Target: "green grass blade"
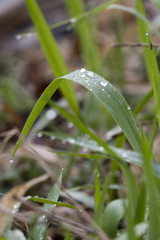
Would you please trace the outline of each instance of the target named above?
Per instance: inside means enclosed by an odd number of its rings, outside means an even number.
[[[122,199],[118,199],[109,203],[106,208],[104,213],[103,222],[103,229],[107,234],[110,238],[112,238],[116,237],[118,225],[119,221],[123,218],[125,213],[124,202],[126,202],[127,201]]]
[[[146,233],[148,228],[148,224],[143,222],[143,223],[138,224],[134,227],[134,231],[137,238],[139,240],[139,239],[143,239],[143,237]],[[128,234],[125,232],[124,234],[123,232],[120,236],[115,238],[114,240],[128,240]]]
[[[134,111],[135,115],[136,115],[141,112],[141,111],[143,108],[153,96],[153,90],[151,89],[142,99],[136,107]]]
[[[44,203],[50,204],[56,206],[61,206],[74,209],[78,209],[76,207],[70,204],[62,202],[56,202],[48,199],[37,197],[30,197],[29,199],[35,202]]]
[[[86,149],[90,150],[94,152],[99,152],[99,154],[89,154],[73,153],[58,151],[53,151],[60,155],[63,154],[70,154],[74,156],[80,156],[88,158],[101,159],[99,158],[103,159],[107,157],[108,157],[108,152],[95,141],[90,139],[87,138],[89,137],[81,137],[79,136],[77,137],[62,133],[50,132],[45,131],[41,131],[41,133],[45,136],[50,136],[48,137],[54,136],[55,138],[56,139],[67,142],[68,143],[73,144]],[[136,152],[124,149],[119,148],[109,145],[108,146],[109,150],[110,149],[125,162],[128,163],[138,166],[142,166],[143,164],[143,160],[142,155]],[[114,158],[114,155],[110,153],[109,154]]]
[[[137,203],[136,210],[134,218],[134,223],[136,224],[142,222],[144,222],[144,220],[146,209],[146,203],[147,197],[146,199],[147,194],[146,183],[143,179],[140,187],[140,190],[138,195],[138,199]]]
[[[29,116],[21,132],[21,134],[19,138],[12,154],[11,158],[13,158],[15,154],[22,142],[22,141],[26,136],[34,123],[38,117],[45,106],[48,102],[52,96],[53,94],[59,86],[62,80],[54,80],[44,91],[36,103]]]
[[[98,99],[108,110],[124,132],[124,133],[131,144],[135,151],[140,152],[140,137],[137,129],[136,124],[129,106],[118,90],[115,88],[107,81],[98,75],[93,73],[94,72],[87,71],[86,74],[80,72],[82,71],[76,71],[67,75],[62,78],[56,79],[47,87],[38,100],[36,104],[26,122],[22,131],[19,139],[12,155],[13,157],[21,143],[23,138],[26,136],[35,121],[44,107],[47,103],[63,79],[64,78],[75,81],[79,83],[91,91]],[[87,129],[87,133],[102,146],[111,153],[114,153],[103,140],[93,133]]]
[[[151,41],[150,36],[148,36],[149,45],[150,45],[149,51],[150,55],[150,61],[152,77],[152,82],[154,97],[156,109],[158,119],[159,129],[160,127],[160,96],[159,98],[160,94],[160,75],[158,66],[157,61],[155,55],[154,49],[153,49]]]
[[[144,135],[142,135],[142,146],[144,161],[143,160],[144,166],[144,174],[146,178],[148,192],[149,204],[149,217],[148,224],[149,222],[148,229],[148,239],[153,239],[158,240],[159,238],[159,224],[160,220],[159,213],[159,206],[158,204],[159,198],[156,185],[155,180],[151,166],[152,162],[152,157],[151,146],[148,146],[147,142]]]
[[[100,186],[99,177],[99,173],[97,167],[95,169],[95,198],[94,196],[95,202],[95,214],[96,214],[98,206],[99,199],[100,195]],[[95,219],[96,221],[96,218]]]
[[[38,5],[35,0],[25,0],[28,10],[33,21],[42,47],[44,51],[46,57],[55,76],[55,77],[59,77],[67,73],[68,71],[65,63],[61,55],[55,40],[44,18]],[[63,94],[68,101],[72,109],[76,115],[79,115],[79,109],[77,101],[74,90],[72,85],[73,84],[68,81],[62,84],[60,88]]]
[[[86,66],[94,71],[96,71],[99,67],[101,61],[100,60],[100,52],[98,46],[95,41],[94,38],[94,27],[95,25],[89,23],[87,19],[86,19],[82,22],[79,23],[81,24],[76,25],[75,28],[80,44],[82,55],[83,58]],[[80,14],[84,14],[85,8],[83,0],[66,0],[65,3],[70,14],[73,17]],[[94,48],[94,52],[93,50]]]
[[[136,9],[121,5],[117,4],[114,4],[110,6],[109,9],[114,9],[124,11],[132,14],[136,16],[149,25],[151,25],[151,23],[142,13],[137,10]]]
[[[138,28],[140,41],[143,43],[147,42],[146,36],[146,32],[150,31],[149,30],[148,23],[137,17]],[[141,48],[143,49],[143,56],[144,58],[145,66],[149,80],[151,81],[149,82],[152,82],[152,78],[150,64],[150,59],[148,57],[149,53],[149,49],[145,47]],[[142,0],[136,0],[136,10],[140,12],[144,17],[146,17],[145,14],[144,7],[142,3]]]
[[[59,174],[58,181],[58,183],[55,183],[48,195],[47,200],[51,200],[52,201],[57,202],[58,199],[60,194],[60,186],[62,179],[62,169]],[[40,224],[39,223],[35,226],[34,231],[34,238],[36,239],[43,240],[44,238],[45,232],[46,234],[47,224],[44,223]],[[55,206],[54,204],[54,206],[48,203],[44,203],[43,208],[43,210],[48,211],[52,211]],[[38,220],[43,222],[44,221],[44,217],[42,216],[40,216]]]
[[[102,224],[103,213],[105,201],[106,199],[106,195],[109,185],[109,179],[110,175],[109,174],[106,178],[105,182],[104,182],[102,190],[99,194],[99,196],[97,200],[97,203],[95,209],[95,213],[94,218],[96,222],[100,225]]]
[[[103,78],[93,72],[87,71],[84,73],[80,73],[82,72],[78,70],[62,77],[65,79],[69,79],[79,83],[93,93],[100,102],[105,106],[119,126],[120,126],[125,135],[135,151],[139,152],[141,151],[140,146],[140,138],[138,130],[132,113],[130,107],[125,100],[119,91],[109,82]]]
[[[159,8],[160,8],[160,4],[159,0],[150,0]]]

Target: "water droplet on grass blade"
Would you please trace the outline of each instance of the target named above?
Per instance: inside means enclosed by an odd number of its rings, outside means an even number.
[[[83,67],[80,71],[81,73],[85,73],[86,71],[85,67],[84,69]]]
[[[68,128],[72,128],[74,126],[72,122],[69,122],[68,124]]]
[[[99,152],[100,150],[101,152],[105,150],[104,149],[101,145],[99,148]]]
[[[52,141],[56,139],[55,136],[51,136],[50,138]]]
[[[105,80],[100,80],[100,85],[105,87],[106,86],[108,85],[108,82]]]
[[[85,74],[82,74],[81,77],[84,78],[85,76]]]
[[[51,109],[47,111],[46,114],[46,118],[49,120],[53,120],[57,115],[57,113],[52,109]]]
[[[129,110],[131,110],[131,107],[129,106],[126,108]]]
[[[28,38],[30,38],[32,35],[32,33],[27,33],[26,36]]]
[[[37,136],[39,138],[43,137],[42,136],[42,133],[38,133]]]
[[[124,152],[122,155],[123,158],[126,158],[127,157],[127,153]]]
[[[149,32],[146,32],[146,36],[150,35],[149,34]]]
[[[74,144],[75,142],[75,140],[71,138],[69,138],[68,141],[70,144]]]
[[[10,161],[9,161],[11,165],[13,162],[13,158],[10,158]]]
[[[88,71],[87,74],[89,77],[94,77],[94,73],[92,71]]]
[[[76,18],[71,18],[70,21],[71,23],[75,23],[76,22]]]
[[[16,40],[21,40],[22,38],[22,36],[21,35],[17,35],[16,38]]]

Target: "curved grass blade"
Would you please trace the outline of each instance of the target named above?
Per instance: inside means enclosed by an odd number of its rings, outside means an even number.
[[[140,237],[144,236],[146,233],[148,229],[148,224],[144,222],[137,224],[134,228],[135,236],[136,234],[137,239],[141,239]],[[114,240],[128,240],[128,234],[125,232],[124,234],[123,232],[120,236],[115,238]]]
[[[110,156],[106,150],[94,140],[88,139],[88,137],[79,137],[81,136],[76,137],[69,135],[66,134],[53,132],[41,131],[41,133],[45,136],[50,136],[48,137],[54,136],[56,139],[61,140],[68,143],[73,144],[86,149],[90,150],[94,152],[99,152],[99,154],[89,154],[77,153],[58,151],[53,150],[53,152],[57,153],[59,155],[69,155],[78,156],[86,158],[100,159],[104,159]],[[140,153],[124,149],[119,148],[109,145],[108,145],[110,149],[111,149],[124,161],[128,163],[142,167],[143,163],[143,159]],[[114,160],[114,155],[113,158]]]
[[[67,67],[63,59],[59,50],[56,42],[50,30],[44,17],[43,16],[39,7],[35,0],[25,0],[28,10],[33,21],[42,47],[46,57],[55,76],[55,77],[59,77],[67,73],[68,71]],[[73,111],[76,115],[79,115],[79,108],[74,89],[72,83],[68,81],[65,81],[60,87],[62,93],[68,101]]]
[[[108,2],[100,5],[88,11],[78,15],[73,18],[70,18],[54,24],[48,26],[50,30],[52,30],[65,25],[70,24],[69,26],[70,28],[74,28],[76,25],[80,23],[87,18],[92,17],[96,15],[102,11],[106,9],[111,5],[119,1],[120,0],[112,0]],[[24,32],[20,34],[18,34],[18,36],[23,37],[23,36],[27,36],[27,34],[32,34],[37,32],[33,30],[34,31]]]
[[[130,13],[134,15],[146,23],[150,26],[155,30],[155,28],[153,24],[142,14],[137,10],[136,9],[125,6],[118,4],[114,4],[108,7],[110,8],[107,9],[112,9],[124,11]]]
[[[105,106],[119,126],[120,126],[126,137],[135,151],[139,152],[141,151],[140,144],[140,138],[138,130],[130,107],[119,91],[111,84],[106,80],[98,75],[90,71],[85,71],[85,73],[80,73],[82,72],[78,70],[74,72],[73,72],[62,77],[60,78],[69,79],[78,83],[82,85],[94,94],[99,101]]]
[[[108,236],[112,238],[116,237],[118,225],[119,221],[124,217],[125,213],[125,207],[124,207],[127,202],[128,204],[127,200],[122,199],[118,199],[109,203],[105,209],[104,215],[103,218],[103,226],[102,226],[104,231],[106,232]]]
[[[74,81],[82,85],[92,92],[98,99],[107,109],[111,114],[121,128],[130,143],[135,151],[139,152],[141,151],[140,146],[140,138],[136,124],[131,111],[130,107],[117,89],[107,81],[105,79],[94,73],[86,70],[86,74],[82,73],[78,70],[71,73],[61,78],[56,79],[47,87],[38,100],[30,115],[27,120],[26,124],[25,124],[13,153],[12,156],[13,157],[21,143],[23,138],[25,137],[35,121],[55,91],[58,87],[60,83],[66,79]],[[88,131],[91,137],[93,136],[96,141],[97,139],[100,144],[107,150],[113,153],[113,152],[104,141],[94,134],[92,132]]]

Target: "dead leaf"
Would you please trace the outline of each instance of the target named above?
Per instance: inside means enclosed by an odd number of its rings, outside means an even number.
[[[1,200],[0,203],[0,236],[2,235],[7,225],[10,218],[10,214],[5,210],[7,209],[11,211],[13,210],[15,204],[19,202],[18,199],[23,197],[24,195],[30,188],[39,183],[47,180],[49,176],[46,174],[39,177],[33,179],[29,181],[19,185],[15,187],[10,191],[6,194],[4,196]]]

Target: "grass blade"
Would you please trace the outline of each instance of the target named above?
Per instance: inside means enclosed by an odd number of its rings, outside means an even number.
[[[62,179],[62,169],[59,174],[58,181],[58,183],[55,183],[48,195],[47,200],[51,200],[52,201],[57,202],[58,199],[60,194],[60,186]],[[35,226],[34,231],[34,238],[36,239],[43,240],[44,238],[45,232],[46,234],[47,224],[44,223],[40,224],[39,223]],[[54,204],[54,206],[48,203],[44,203],[43,208],[43,210],[47,211],[51,211],[55,206]],[[42,216],[40,216],[38,220],[43,222],[44,221],[44,217]]]
[[[141,43],[143,43],[147,42],[146,36],[146,32],[150,31],[149,30],[148,25],[148,23],[137,17],[137,21],[138,25],[139,36]],[[150,59],[148,57],[149,53],[149,49],[145,47],[141,48],[143,49],[143,55],[146,69],[148,77],[150,81],[151,83],[152,81],[151,71],[150,64]],[[139,11],[145,18],[145,13],[143,5],[141,0],[136,0],[136,7],[137,11]]]
[[[124,217],[125,212],[124,203],[126,200],[121,199],[117,199],[109,203],[106,208],[104,213],[103,224],[103,229],[107,234],[110,238],[112,238],[116,237],[117,230],[119,221]]]
[[[59,77],[67,73],[68,71],[65,63],[61,55],[55,40],[44,18],[38,5],[35,0],[25,0],[28,10],[36,28],[40,42],[46,57],[55,76],[55,77]],[[60,86],[60,88],[63,94],[68,101],[72,109],[76,115],[79,115],[79,109],[77,101],[73,87],[71,82],[67,81]]]
[[[140,146],[140,138],[136,124],[132,113],[130,107],[125,100],[119,91],[112,85],[106,80],[98,75],[93,73],[94,72],[86,71],[85,75],[84,72],[82,75],[81,71],[78,70],[62,77],[65,79],[69,79],[79,83],[80,84],[92,92],[101,103],[105,106],[119,126],[120,126],[125,135],[135,151],[139,152],[141,151]]]
[[[78,209],[76,207],[70,204],[62,202],[56,202],[48,199],[36,197],[30,197],[29,199],[35,202],[44,203],[50,204],[56,206],[54,205],[59,206],[61,206],[74,209]]]

